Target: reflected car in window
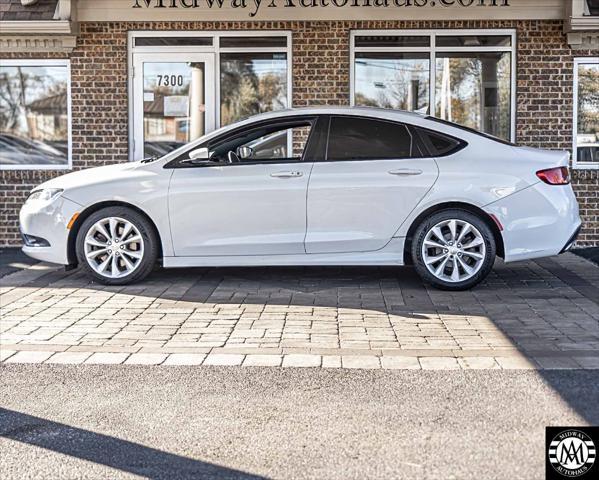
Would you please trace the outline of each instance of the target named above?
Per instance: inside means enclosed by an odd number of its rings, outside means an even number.
[[[599,164],[599,143],[595,143],[591,144],[587,144],[582,146],[577,147],[577,160],[582,163]]]
[[[39,141],[31,140],[3,132],[0,136],[0,159],[2,165],[61,165],[65,163],[68,155],[51,145]]]
[[[569,153],[520,147],[464,127],[415,113],[371,108],[316,107],[260,114],[215,131],[157,159],[95,168],[58,177],[35,188],[19,214],[25,253],[40,260],[81,267],[99,282],[115,285],[143,280],[159,260],[164,267],[294,265],[413,265],[424,280],[448,291],[471,288],[488,276],[497,255],[509,262],[559,254],[570,248],[581,226],[578,206],[569,181]]]

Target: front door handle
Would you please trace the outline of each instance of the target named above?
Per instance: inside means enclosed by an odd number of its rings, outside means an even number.
[[[303,173],[299,171],[282,171],[280,172],[275,172],[270,174],[271,177],[280,178],[293,178],[302,177]]]
[[[391,170],[388,173],[392,175],[402,176],[406,176],[419,175],[423,173],[422,170],[416,169],[403,168],[399,169]]]

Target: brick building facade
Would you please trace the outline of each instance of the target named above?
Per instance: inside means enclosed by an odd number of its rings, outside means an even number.
[[[572,150],[574,125],[575,58],[599,58],[599,43],[595,34],[586,35],[595,27],[587,24],[581,35],[575,27],[568,36],[568,19],[454,19],[442,19],[382,20],[376,19],[354,20],[250,20],[222,21],[169,20],[168,10],[164,12],[164,20],[112,21],[72,21],[76,17],[71,9],[71,19],[53,19],[54,22],[68,21],[70,31],[59,34],[33,32],[31,38],[40,37],[39,46],[28,49],[10,42],[11,35],[18,38],[18,33],[2,33],[0,57],[6,60],[66,59],[70,61],[70,152],[69,167],[60,169],[4,169],[0,171],[2,186],[0,194],[0,245],[19,245],[18,211],[32,188],[46,180],[73,170],[131,160],[133,135],[131,117],[133,113],[132,100],[134,84],[131,79],[131,32],[155,32],[158,38],[162,32],[280,32],[290,35],[290,58],[291,106],[326,105],[348,105],[351,101],[352,31],[428,31],[469,30],[491,34],[495,31],[514,30],[515,70],[513,74],[515,110],[512,114],[515,140],[518,144],[544,148]],[[599,245],[599,163],[572,168],[573,185],[580,204],[584,226],[578,240],[578,245]],[[371,16],[364,9],[364,19]]]

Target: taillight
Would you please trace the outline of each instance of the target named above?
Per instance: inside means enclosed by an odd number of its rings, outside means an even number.
[[[536,172],[537,177],[546,183],[552,185],[564,185],[570,183],[569,171],[567,167],[556,167],[548,169],[541,170]]]

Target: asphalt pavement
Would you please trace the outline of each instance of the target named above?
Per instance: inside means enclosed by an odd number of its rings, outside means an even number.
[[[0,471],[3,479],[201,478],[386,479],[544,479],[544,431],[546,426],[599,424],[599,370],[507,371],[413,371],[207,367],[4,365],[0,368]]]

